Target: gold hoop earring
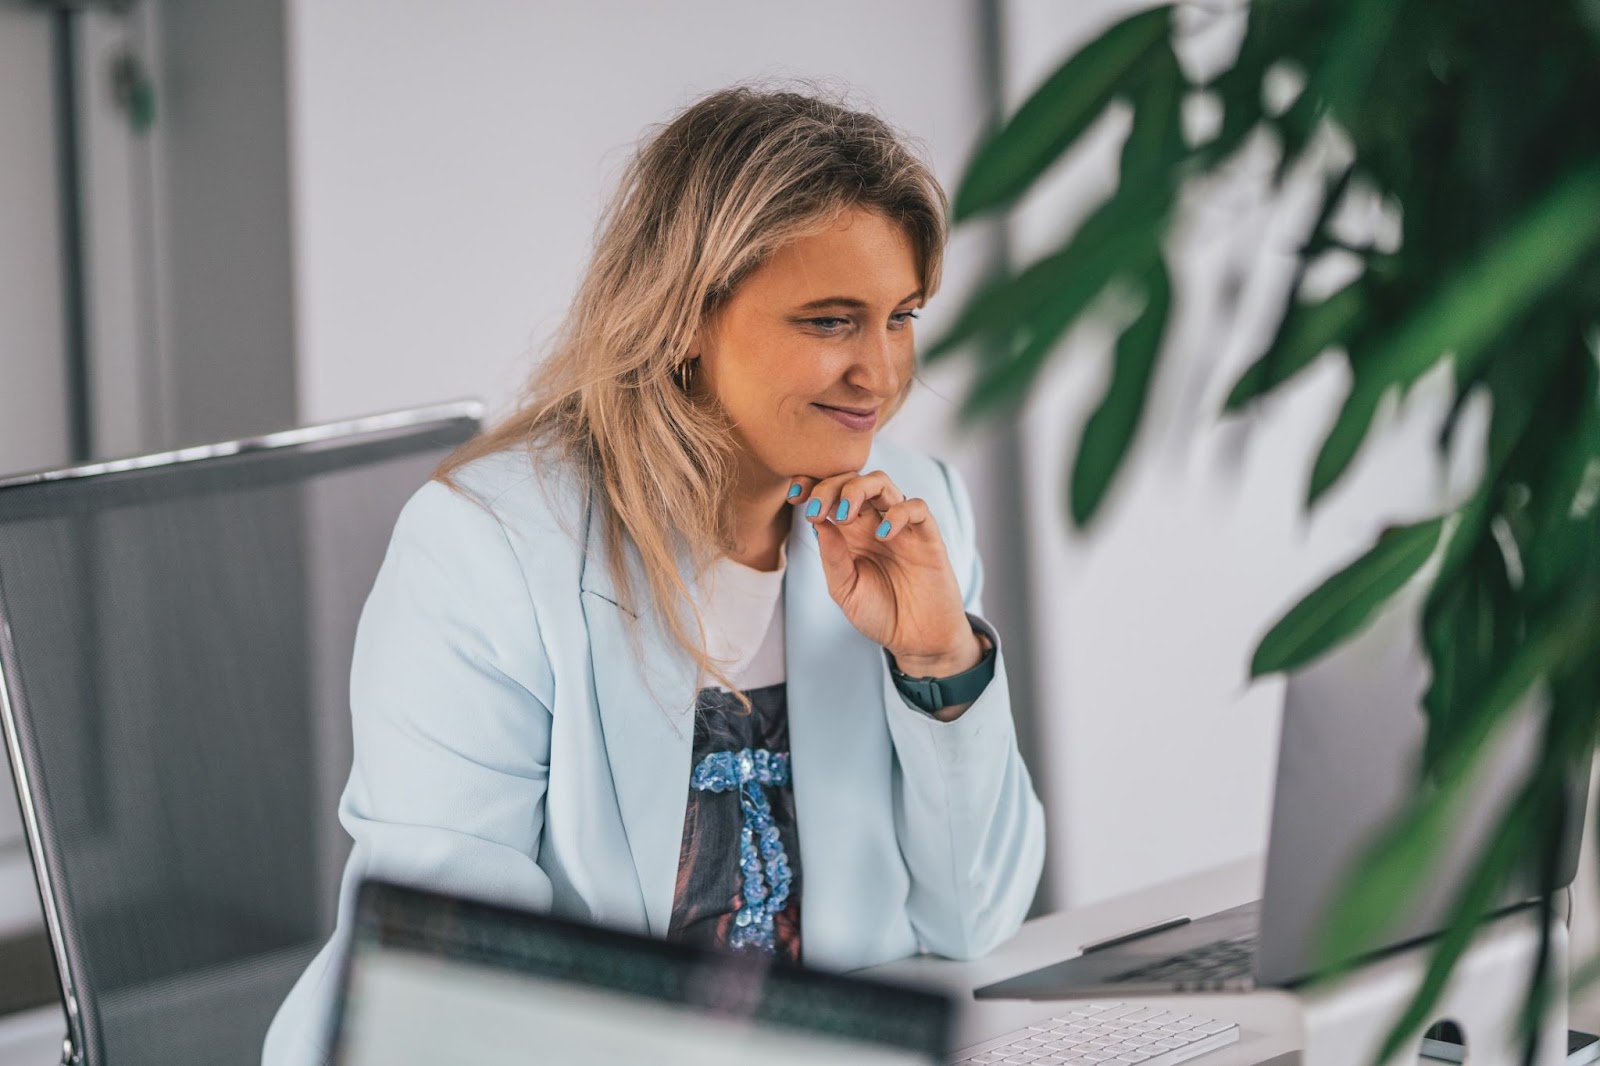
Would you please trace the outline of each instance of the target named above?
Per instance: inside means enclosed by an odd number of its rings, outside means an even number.
[[[682,392],[690,393],[695,364],[698,358],[690,358],[679,364],[676,372],[678,383]]]

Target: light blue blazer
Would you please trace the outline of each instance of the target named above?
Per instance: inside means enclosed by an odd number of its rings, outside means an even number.
[[[368,874],[659,936],[668,931],[689,785],[697,678],[692,665],[643,611],[635,646],[611,579],[601,529],[586,492],[569,470],[535,470],[527,455],[505,451],[476,461],[458,474],[467,496],[430,481],[405,506],[359,624],[351,680],[355,761],[338,812],[355,843],[343,879],[336,932],[291,991],[272,1024],[264,1049],[265,1066],[322,1063],[356,884]],[[927,951],[960,958],[982,955],[1016,932],[1035,893],[1044,855],[1044,814],[1016,745],[1002,643],[980,616],[981,575],[970,502],[958,475],[939,461],[878,441],[865,469],[883,469],[906,494],[926,499],[945,540],[970,614],[1001,650],[991,684],[959,720],[941,724],[909,706],[893,686],[883,649],[860,635],[829,596],[814,537],[797,508],[788,543],[784,595],[789,728],[800,853],[802,958],[810,965],[847,970]],[[629,548],[631,572],[643,588],[637,555]]]

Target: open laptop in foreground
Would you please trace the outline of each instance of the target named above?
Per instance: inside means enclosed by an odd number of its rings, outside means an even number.
[[[926,1066],[945,1063],[954,1015],[951,1002],[937,994],[719,953],[371,880],[362,885],[335,1023],[333,1061],[340,1066],[402,1066],[459,1062],[496,1066],[533,1062],[593,1066],[722,1066],[828,1064],[860,1066]]]
[[[1428,669],[1416,641],[1413,608],[1394,606],[1351,642],[1287,680],[1263,899],[1194,920],[1179,915],[1139,932],[1086,946],[1077,957],[979,989],[979,999],[1036,999],[1126,998],[1189,991],[1219,992],[1294,986],[1316,975],[1315,946],[1323,915],[1373,835],[1390,821],[1412,792],[1428,727],[1421,703]],[[1443,929],[1450,903],[1480,845],[1525,776],[1536,754],[1539,704],[1531,697],[1520,709],[1495,751],[1489,753],[1430,880],[1404,920],[1397,922],[1375,955],[1426,939]],[[1559,866],[1558,885],[1568,886],[1576,871],[1588,780],[1585,774],[1569,783],[1570,813]],[[1537,897],[1536,881],[1531,869],[1509,886],[1498,903],[1509,909]]]

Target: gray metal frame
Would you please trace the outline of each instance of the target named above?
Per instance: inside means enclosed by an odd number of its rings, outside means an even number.
[[[481,402],[466,400],[293,429],[244,439],[0,478],[0,490],[206,460],[278,448],[348,441],[352,438],[393,432],[431,423],[463,418],[481,419],[485,408]],[[54,885],[45,857],[29,774],[21,750],[5,664],[14,649],[8,621],[0,615],[0,719],[50,943],[56,963],[68,1028],[63,1048],[62,1066],[81,1065],[85,1043],[76,981],[66,947]]]
[[[432,422],[463,418],[482,419],[484,404],[473,399],[385,413],[332,423],[294,429],[227,442],[197,446],[146,455],[25,473],[0,478],[0,490],[27,485],[143,469],[289,446],[322,443],[370,433],[390,432]]]
[[[63,937],[53,882],[44,859],[37,815],[32,797],[32,789],[17,733],[5,666],[12,644],[9,624],[0,617],[0,723],[3,727],[12,775],[19,803],[31,863],[39,890],[47,931],[56,965],[68,1027],[61,1060],[64,1066],[69,1066],[81,1060],[82,1037],[75,980]]]

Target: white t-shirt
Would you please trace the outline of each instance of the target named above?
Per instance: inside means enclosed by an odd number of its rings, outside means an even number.
[[[708,652],[741,691],[778,684],[786,680],[784,648],[783,583],[786,566],[786,544],[782,544],[778,569],[771,571],[757,570],[725,557],[714,563],[708,575],[707,590],[699,607],[706,630]]]

